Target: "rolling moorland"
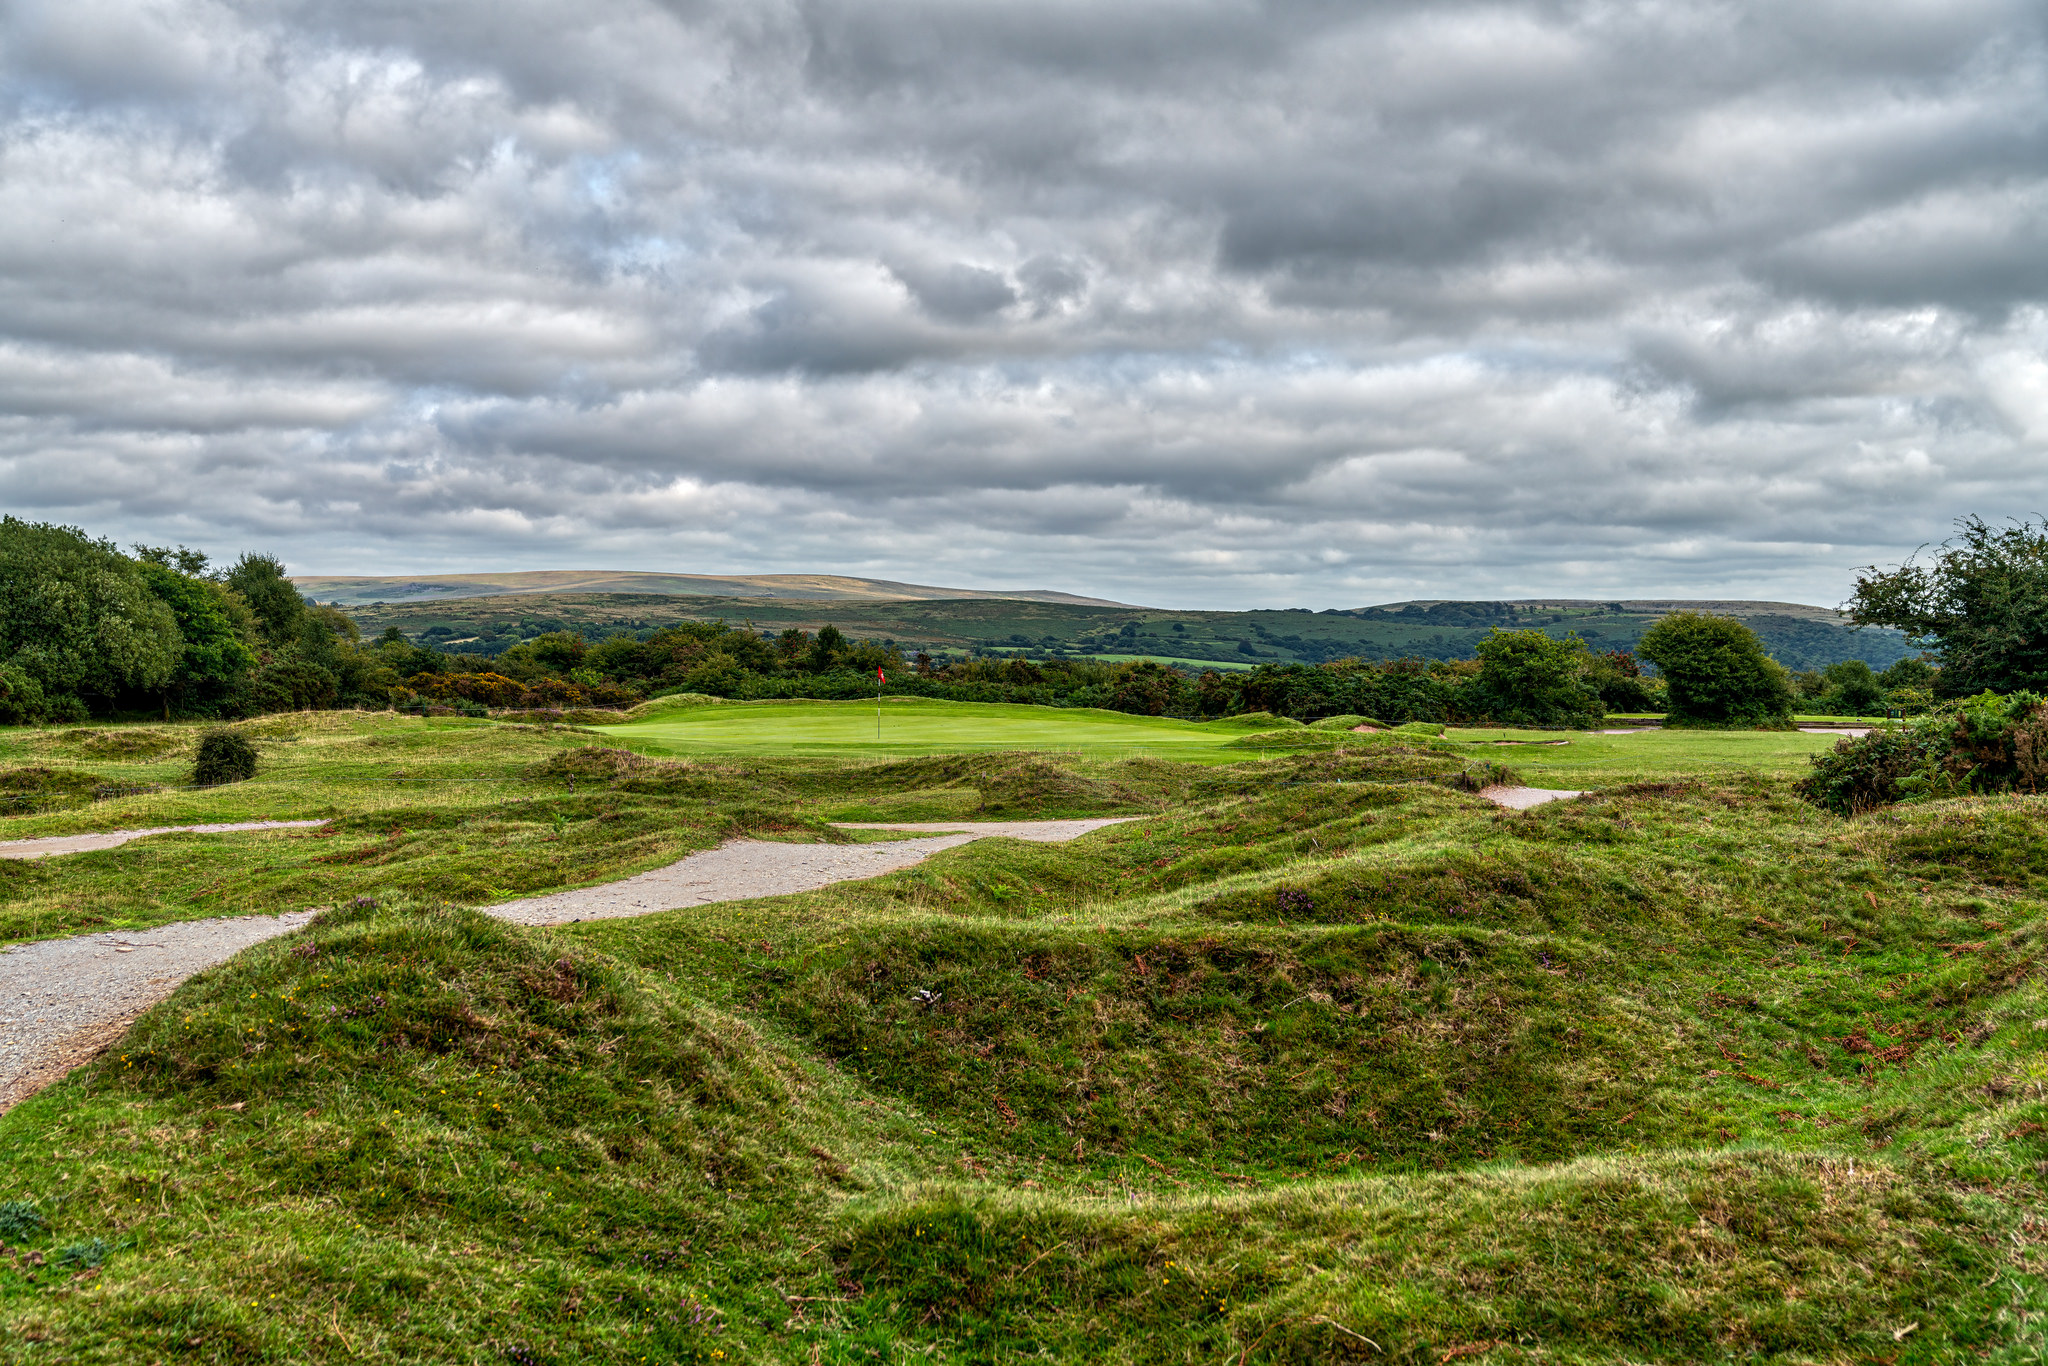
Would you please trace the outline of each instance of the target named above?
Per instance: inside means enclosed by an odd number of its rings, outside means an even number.
[[[719,620],[778,632],[793,627],[813,632],[829,622],[856,640],[869,638],[937,656],[983,653],[1159,660],[1199,668],[1246,668],[1261,663],[1319,663],[1349,657],[1371,660],[1469,658],[1490,629],[1540,629],[1557,636],[1575,632],[1595,651],[1630,650],[1655,621],[1671,611],[1702,610],[1737,617],[1758,633],[1770,655],[1795,672],[1860,658],[1879,671],[1914,653],[1895,630],[1850,630],[1831,609],[1772,602],[1660,601],[1427,602],[1337,611],[1169,611],[1042,595],[1043,601],[843,579],[813,590],[803,580],[779,585],[777,597],[584,591],[578,579],[543,592],[504,591],[486,596],[370,599],[364,581],[294,577],[296,587],[319,600],[340,602],[370,637],[394,627],[420,645],[489,656],[551,631],[572,631],[594,639],[621,631],[644,632],[681,621]],[[888,597],[884,589],[932,595]]]
[[[207,820],[331,817],[314,831],[157,837],[104,852],[1,866],[0,941],[322,905],[318,921],[190,980],[98,1061],[0,1118],[0,1351],[10,1360],[1434,1362],[2037,1362],[2048,1347],[2048,1008],[2039,977],[2048,803],[2028,795],[1926,801],[1845,819],[1798,800],[1791,785],[1832,737],[1783,732],[1374,734],[890,699],[876,743],[865,704],[653,705],[606,731],[341,711],[242,722],[262,758],[253,781],[180,791],[196,729],[172,724],[0,732],[0,761],[55,774],[7,837]],[[535,931],[484,919],[464,907],[626,875],[730,838],[880,840],[827,822],[1109,814],[1139,818],[1063,846],[985,839],[892,875],[806,894]],[[1593,792],[1526,812],[1500,811],[1469,791],[1506,765],[1527,782]],[[960,753],[979,731],[1007,748]]]

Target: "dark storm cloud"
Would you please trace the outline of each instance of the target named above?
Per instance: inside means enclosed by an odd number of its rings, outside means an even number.
[[[1869,0],[1810,5],[1376,4],[1044,0],[492,0],[18,0],[0,16],[0,483],[10,512],[78,521],[126,539],[271,546],[318,570],[613,564],[705,570],[842,569],[913,579],[1050,585],[1155,601],[1347,603],[1419,593],[1768,593],[1834,601],[1850,566],[1910,549],[1956,514],[2048,507],[2048,36],[2032,0]]]

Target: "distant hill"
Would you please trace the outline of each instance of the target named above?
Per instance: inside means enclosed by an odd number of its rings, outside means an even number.
[[[625,571],[559,571],[403,576],[293,576],[292,581],[305,595],[344,606],[519,595],[606,594],[742,598],[765,600],[837,601],[910,601],[997,599],[1117,607],[1125,604],[1045,590],[980,590],[922,586],[877,579],[829,575],[766,575],[724,576]]]
[[[832,576],[757,576],[617,575],[614,580],[719,584],[718,592],[593,591],[581,585],[600,576],[560,574],[361,579],[301,578],[301,589],[325,601],[341,600],[371,635],[393,626],[415,640],[452,651],[491,655],[545,631],[570,630],[594,639],[621,631],[644,632],[681,620],[720,619],[765,630],[815,629],[829,622],[854,637],[887,640],[911,651],[1143,658],[1241,667],[1263,663],[1316,663],[1353,656],[1370,660],[1470,658],[1484,633],[1497,626],[1578,635],[1594,650],[1631,649],[1654,621],[1673,610],[1703,610],[1738,616],[1756,630],[1775,659],[1797,671],[1860,658],[1881,669],[1912,652],[1896,631],[1852,631],[1832,609],[1793,603],[1714,600],[1616,600],[1422,601],[1330,610],[1168,611],[1050,592],[1008,594],[942,589]],[[539,590],[519,585],[536,577],[554,580]],[[353,601],[330,586],[339,584],[355,586]],[[400,595],[390,587],[418,584],[423,590]]]

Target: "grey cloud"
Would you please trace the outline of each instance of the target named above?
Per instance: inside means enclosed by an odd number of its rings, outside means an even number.
[[[1017,293],[1003,276],[995,271],[963,263],[953,263],[937,269],[899,265],[892,270],[929,314],[945,321],[965,324],[978,321],[1017,302]]]
[[[695,570],[842,568],[909,578],[1041,583],[1146,600],[1352,602],[1375,595],[1568,591],[1838,597],[1847,567],[1907,550],[1957,513],[2048,506],[2048,44],[2041,7],[2018,0],[1825,4],[1356,4],[1189,0],[1013,5],[907,0],[449,0],[162,0],[145,14],[102,0],[24,0],[0,17],[0,489],[11,509],[81,521],[126,540],[285,544],[320,569],[626,562]]]

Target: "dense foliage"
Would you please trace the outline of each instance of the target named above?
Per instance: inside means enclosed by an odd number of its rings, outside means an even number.
[[[2048,778],[2048,703],[2038,694],[2022,691],[2004,695],[1986,692],[1906,723],[1840,741],[1832,751],[1813,758],[1814,771],[1799,784],[1802,795],[1815,804],[1848,816],[1905,799],[1957,796],[1975,792],[2040,791]]]
[[[1721,726],[1789,726],[1795,700],[1786,671],[1766,654],[1754,631],[1735,618],[1683,611],[1667,616],[1643,636],[1637,651],[1659,668],[1668,685],[1667,724]]]
[[[1857,625],[1894,627],[1905,631],[1915,644],[1933,649],[1940,658],[1939,695],[1956,698],[1986,690],[2048,689],[2048,523],[2019,522],[1997,529],[1975,516],[1961,520],[1959,533],[1940,546],[1927,566],[1910,562],[1887,572],[1870,567],[1858,576],[1848,610]]]
[[[132,557],[78,529],[0,519],[0,722],[70,721],[98,715],[160,711],[166,716],[232,717],[267,711],[383,703],[396,677],[380,658],[358,649],[356,627],[339,610],[314,607],[299,596],[275,558],[249,554],[224,573],[210,573],[204,554],[138,545]]]

